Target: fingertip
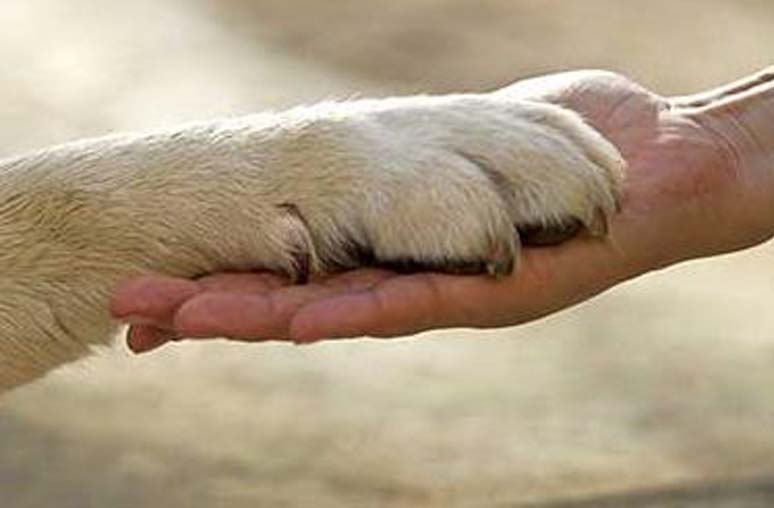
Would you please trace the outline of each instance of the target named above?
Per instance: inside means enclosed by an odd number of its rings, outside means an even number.
[[[164,330],[149,326],[136,326],[130,328],[127,337],[127,347],[135,354],[142,354],[150,352],[179,337],[175,332]]]
[[[117,319],[124,319],[130,316],[144,316],[152,318],[160,317],[172,311],[182,302],[198,293],[200,289],[198,284],[194,281],[171,277],[150,275],[127,279],[118,282],[111,293],[108,305],[110,314]]]

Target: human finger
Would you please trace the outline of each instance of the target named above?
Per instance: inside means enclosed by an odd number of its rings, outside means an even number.
[[[154,350],[162,346],[168,342],[180,338],[176,332],[146,325],[137,325],[131,327],[127,334],[127,344],[130,350],[136,354],[143,354]]]
[[[264,340],[281,340],[287,338],[289,325],[293,315],[297,310],[311,302],[343,293],[362,290],[392,275],[388,272],[377,270],[360,270],[319,281],[297,286],[287,286],[264,292],[246,292],[232,289],[227,291],[209,290],[201,293],[182,304],[174,318],[174,329],[183,336],[197,338],[215,337],[220,336],[253,341]]]
[[[302,344],[327,339],[366,336],[387,338],[407,335],[438,328],[507,326],[533,320],[586,299],[618,282],[635,274],[634,265],[613,243],[589,239],[577,239],[549,249],[524,249],[521,270],[508,278],[496,280],[490,278],[426,273],[389,278],[359,292],[346,292],[315,300],[300,308],[293,317],[288,331],[292,340]]]
[[[155,276],[144,276],[119,282],[113,290],[109,304],[109,310],[112,316],[120,320],[133,324],[164,326],[171,325],[171,317],[177,307],[186,300],[201,291],[201,287],[194,281],[171,277]]]

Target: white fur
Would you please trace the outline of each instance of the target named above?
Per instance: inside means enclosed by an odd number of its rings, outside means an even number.
[[[572,215],[597,230],[600,210],[605,216],[614,210],[624,164],[616,149],[573,113],[555,106],[491,95],[454,95],[331,103],[279,113],[216,121],[139,135],[121,135],[72,143],[0,163],[0,387],[10,387],[34,378],[60,364],[84,356],[91,345],[104,343],[116,328],[107,313],[107,293],[120,278],[150,272],[189,277],[225,269],[235,270],[259,267],[297,273],[298,252],[305,252],[315,270],[356,264],[349,247],[358,245],[372,249],[377,260],[406,259],[437,262],[484,259],[507,263],[518,255],[514,223],[553,223]]]

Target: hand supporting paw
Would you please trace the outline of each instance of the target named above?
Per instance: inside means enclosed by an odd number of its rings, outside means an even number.
[[[685,259],[716,254],[754,245],[774,236],[774,171],[774,74],[767,72],[701,95],[668,100],[651,93],[621,76],[604,72],[573,72],[529,80],[497,93],[512,99],[546,101],[576,110],[619,148],[629,165],[619,214],[611,218],[609,243],[581,237],[549,249],[524,249],[520,272],[502,280],[428,273],[400,275],[390,272],[354,271],[301,286],[288,286],[282,279],[269,276],[256,285],[253,275],[219,275],[202,282],[186,282],[189,294],[165,285],[165,281],[151,277],[121,286],[113,297],[113,313],[122,318],[135,312],[143,318],[126,319],[134,325],[129,337],[130,346],[137,351],[153,349],[176,335],[203,337],[222,336],[252,340],[289,339],[303,343],[326,338],[363,336],[392,337],[435,328],[458,326],[490,327],[510,325],[534,319],[581,301],[627,278]]]

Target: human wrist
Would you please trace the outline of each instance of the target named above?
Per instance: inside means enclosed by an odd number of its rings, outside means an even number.
[[[729,209],[729,216],[739,218],[739,228],[744,228],[762,241],[774,235],[774,92],[769,99],[741,104],[738,108],[731,104],[721,113],[708,112],[699,122],[713,134],[732,179],[724,192],[725,203]]]
[[[774,67],[718,89],[691,97],[671,99],[670,113],[689,121],[699,128],[699,133],[712,156],[702,181],[714,184],[703,186],[703,191],[709,190],[704,199],[693,200],[701,205],[698,209],[700,223],[710,224],[711,239],[704,255],[718,254],[758,244],[774,236]]]
[[[740,81],[738,86],[728,87],[726,93],[720,93],[713,98],[698,102],[683,109],[685,114],[710,132],[714,136],[728,156],[729,161],[740,176],[756,180],[757,184],[774,183],[774,66],[755,75]]]

